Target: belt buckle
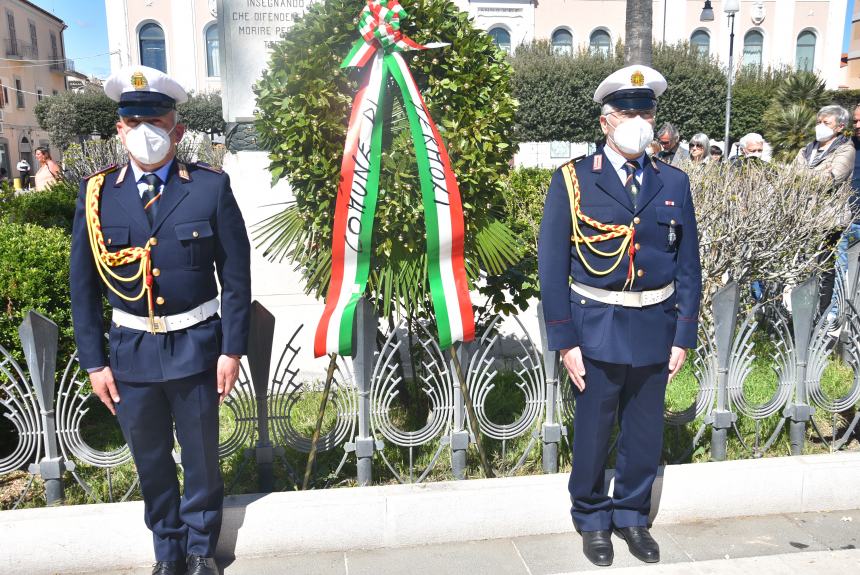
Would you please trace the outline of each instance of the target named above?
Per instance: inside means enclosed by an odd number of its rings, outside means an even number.
[[[625,307],[641,307],[641,299],[640,292],[634,292],[626,291],[621,293],[624,293],[622,305]]]
[[[167,333],[166,324],[162,316],[153,316],[149,321],[150,332],[154,334],[155,333]]]

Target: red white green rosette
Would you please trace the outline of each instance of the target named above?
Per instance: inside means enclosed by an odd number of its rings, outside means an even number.
[[[314,350],[317,357],[331,353],[351,356],[354,312],[359,299],[364,293],[369,275],[373,225],[378,196],[384,119],[379,111],[384,109],[389,76],[393,78],[401,92],[408,118],[417,160],[426,227],[428,277],[441,347],[445,349],[457,341],[471,341],[474,337],[474,318],[464,263],[464,222],[461,196],[446,148],[408,67],[399,52],[440,47],[446,44],[419,45],[400,32],[400,19],[407,14],[396,0],[385,2],[369,0],[360,15],[359,28],[362,35],[340,67],[366,67],[364,78],[354,100],[346,138],[336,205],[332,245],[332,273],[324,311],[315,335]]]

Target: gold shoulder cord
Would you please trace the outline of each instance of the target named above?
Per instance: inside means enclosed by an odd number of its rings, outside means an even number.
[[[90,246],[99,275],[110,290],[125,301],[137,301],[147,295],[148,301],[148,308],[151,332],[155,334],[152,290],[151,257],[151,237],[143,247],[133,247],[125,248],[116,252],[109,252],[105,245],[100,220],[100,196],[105,178],[104,172],[91,177],[88,181],[86,191],[85,216]],[[127,296],[116,289],[107,276],[123,283],[129,283],[142,279],[140,292],[134,296]],[[120,276],[110,268],[132,263],[137,261],[141,262],[137,271],[133,276]]]
[[[571,209],[572,231],[571,241],[574,245],[580,260],[589,272],[595,275],[602,276],[608,275],[617,269],[624,257],[626,251],[629,258],[628,273],[624,288],[632,287],[635,274],[634,264],[635,248],[634,241],[635,233],[634,224],[626,225],[605,224],[593,219],[582,213],[580,206],[581,193],[574,165],[569,163],[561,167],[568,193]],[[593,253],[602,257],[615,258],[614,262],[607,270],[597,270],[591,266],[584,256],[581,250],[582,243]],[[591,245],[619,237],[624,238],[621,244],[615,251],[609,252],[602,251]],[[580,220],[591,227],[606,233],[586,236],[579,227]]]

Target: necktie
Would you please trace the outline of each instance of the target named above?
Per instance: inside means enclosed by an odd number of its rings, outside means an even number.
[[[626,174],[627,174],[625,182],[625,189],[630,197],[635,209],[636,206],[636,202],[639,190],[639,185],[635,177],[636,172],[639,168],[639,163],[635,160],[629,160],[624,164],[623,168]]]
[[[157,214],[158,199],[160,198],[160,189],[161,181],[158,175],[152,173],[142,176],[147,185],[146,189],[143,193],[141,200],[150,225],[152,225]]]

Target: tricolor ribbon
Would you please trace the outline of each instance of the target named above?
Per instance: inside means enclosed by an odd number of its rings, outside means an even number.
[[[394,79],[402,94],[416,153],[426,226],[428,277],[441,347],[445,349],[457,341],[469,341],[474,338],[474,319],[464,264],[464,224],[462,204],[457,183],[444,143],[414,80],[399,52],[439,47],[447,44],[419,45],[400,32],[400,19],[407,14],[397,0],[383,2],[369,0],[360,15],[359,26],[362,38],[357,41],[341,65],[342,68],[369,66],[354,100],[347,132],[335,211],[332,245],[332,273],[324,311],[315,335],[314,349],[316,358],[332,352],[351,356],[354,311],[369,278],[373,223],[378,196],[384,119],[379,112],[383,107],[389,75]]]

